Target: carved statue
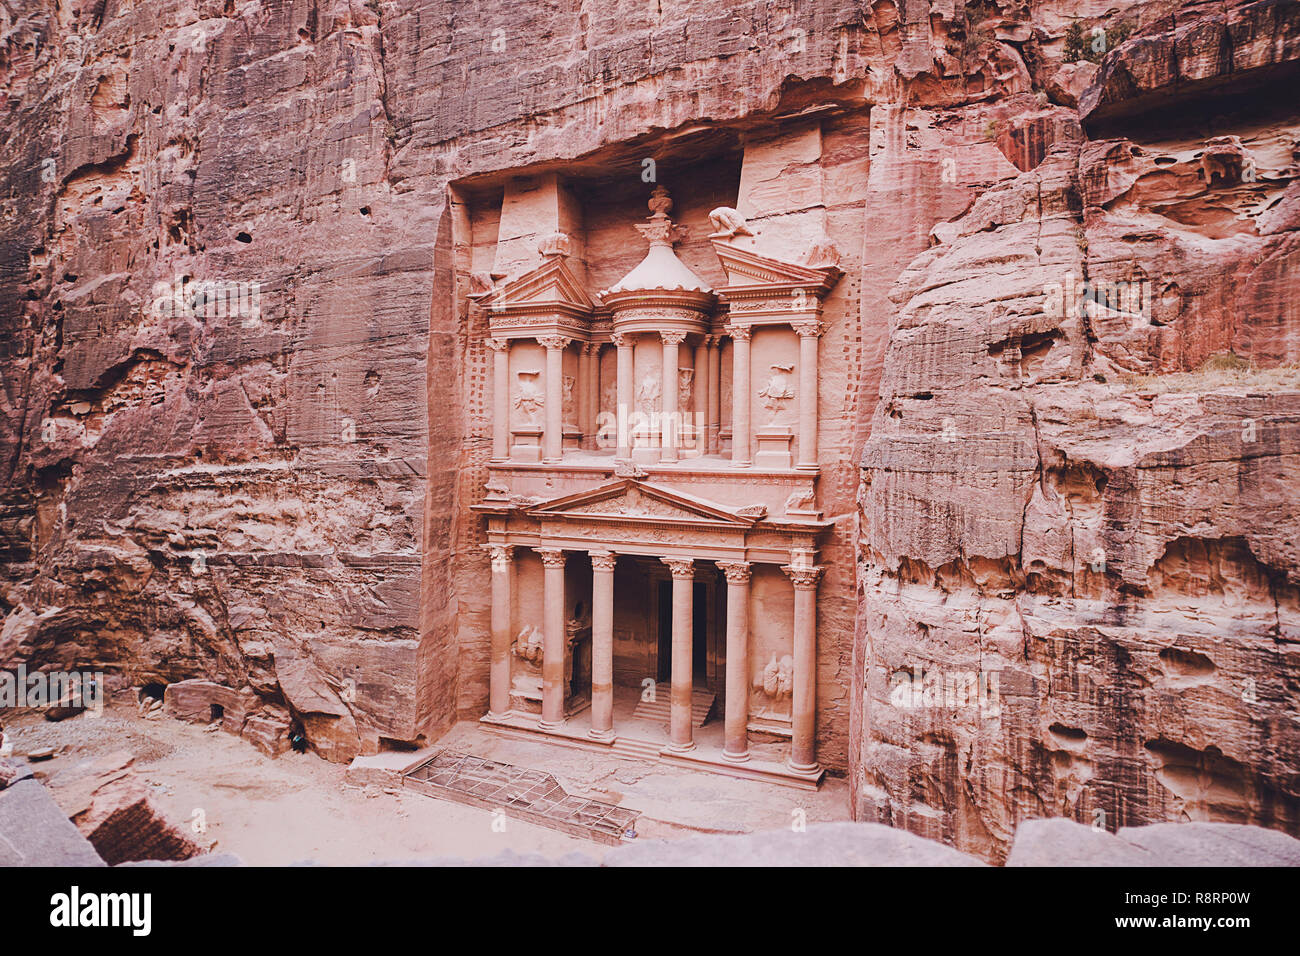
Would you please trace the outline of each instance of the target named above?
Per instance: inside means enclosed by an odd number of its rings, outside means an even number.
[[[574,376],[565,374],[562,378],[562,407],[567,417],[571,416],[574,404],[574,391],[576,383]]]
[[[571,255],[571,241],[569,236],[561,231],[540,237],[537,246],[538,252],[543,256],[560,256],[567,257]]]
[[[540,415],[545,403],[544,396],[538,382],[541,373],[537,371],[520,371],[518,375],[519,387],[514,406],[524,417],[524,424],[528,426],[536,426],[540,424]]]
[[[788,654],[779,660],[774,653],[769,662],[763,669],[760,681],[755,685],[755,689],[761,691],[774,704],[788,699],[792,696],[793,680],[793,658]]]
[[[709,217],[715,231],[710,234],[710,238],[732,238],[737,235],[754,236],[753,232],[748,229],[745,218],[735,209],[730,207],[718,207],[711,212]]]
[[[653,412],[658,410],[658,404],[660,396],[660,384],[659,377],[653,374],[648,374],[642,379],[637,391],[637,401],[638,409],[644,412]]]
[[[790,377],[794,365],[786,364],[775,364],[771,366],[773,372],[761,390],[757,393],[762,400],[763,405],[769,412],[769,424],[775,424],[788,402],[794,398],[795,393],[790,384]]]
[[[693,368],[679,368],[678,403],[678,410],[688,409],[691,402],[693,387],[693,378],[695,373]]]
[[[532,664],[540,664],[543,656],[543,633],[541,629],[533,625],[525,625],[518,635],[513,645],[513,653],[522,660]]]

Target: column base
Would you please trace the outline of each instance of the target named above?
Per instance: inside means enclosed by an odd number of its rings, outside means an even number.
[[[495,711],[489,710],[485,716],[489,720],[503,721],[509,719],[514,716],[513,710],[507,709],[506,710],[497,712]]]
[[[730,763],[739,764],[748,762],[751,758],[748,750],[738,753],[733,753],[724,749],[722,752],[722,758]]]
[[[548,721],[544,719],[539,719],[537,723],[538,729],[544,731],[551,732],[559,730],[563,724],[563,720],[559,721]]]
[[[805,472],[819,472],[819,464],[816,462],[800,462],[795,465],[795,470]]]
[[[821,770],[819,763],[815,761],[807,765],[799,764],[792,760],[787,760],[786,765],[791,771],[802,774],[812,774],[819,773]]]
[[[602,730],[590,729],[588,735],[591,739],[603,742],[610,742],[616,739],[616,734],[614,730]]]
[[[694,741],[683,743],[670,743],[663,749],[672,753],[686,753],[696,750],[696,745]]]

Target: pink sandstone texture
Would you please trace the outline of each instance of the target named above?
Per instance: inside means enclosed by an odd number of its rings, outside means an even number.
[[[480,403],[487,366],[452,231],[487,184],[512,171],[630,169],[655,156],[664,178],[800,117],[825,114],[821,166],[828,228],[842,255],[833,381],[842,423],[822,437],[843,453],[819,478],[839,568],[823,585],[817,727],[821,763],[850,779],[853,812],[1001,862],[1020,820],[1057,815],[1109,829],[1182,819],[1260,824],[1300,834],[1300,316],[1296,311],[1300,241],[1300,4],[1283,0],[1085,3],[938,0],[516,4],[360,0],[15,0],[0,6],[0,369],[0,662],[110,671],[134,686],[203,681],[190,719],[212,719],[211,701],[270,753],[293,724],[331,761],[430,739],[487,708],[489,607],[478,503],[491,426]],[[995,683],[995,707],[900,700],[900,681],[921,673]],[[736,188],[720,168],[698,191]],[[799,182],[795,161],[772,181]]]

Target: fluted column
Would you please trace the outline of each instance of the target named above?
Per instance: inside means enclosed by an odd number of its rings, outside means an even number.
[[[747,465],[752,463],[750,447],[750,338],[751,330],[749,326],[732,326],[728,330],[733,338],[732,425],[732,463]]]
[[[499,718],[508,716],[510,709],[510,654],[512,627],[513,546],[488,545],[491,567],[491,621],[489,717]]]
[[[794,323],[794,328],[800,339],[799,402],[799,447],[797,467],[804,469],[816,469],[818,465],[817,430],[818,394],[818,344],[822,329],[821,323],[816,321]]]
[[[616,459],[631,459],[631,446],[630,421],[634,390],[633,383],[634,371],[632,338],[629,334],[616,332],[610,336],[617,349],[617,379],[616,383],[617,397],[617,438]]]
[[[488,338],[485,343],[493,352],[494,357],[493,370],[493,394],[492,459],[498,461],[506,460],[509,456],[509,340],[504,338]]]
[[[542,336],[537,340],[546,348],[546,358],[544,460],[556,462],[562,457],[563,438],[563,352],[569,340],[561,336]]]
[[[750,673],[748,647],[749,639],[749,609],[750,565],[746,562],[717,562],[727,581],[726,660],[726,693],[723,758],[735,762],[743,762],[749,759],[747,728],[749,712],[749,685]]]
[[[782,568],[792,581],[794,588],[793,655],[792,745],[789,766],[795,771],[812,772],[817,770],[815,735],[816,711],[816,591],[822,567],[789,565]]]
[[[661,558],[670,568],[672,579],[671,686],[670,709],[670,750],[689,751],[695,748],[691,719],[693,667],[693,596],[694,576],[692,559]]]
[[[589,735],[596,739],[607,740],[614,738],[613,723],[613,621],[615,554],[607,551],[591,551],[590,555],[593,571],[592,608],[592,726]]]
[[[662,352],[662,386],[661,447],[660,461],[678,462],[679,423],[678,416],[679,369],[679,348],[687,333],[679,331],[664,331],[660,333],[663,345]]]
[[[721,384],[721,344],[719,336],[711,335],[708,339],[707,361],[708,365],[708,382],[706,411],[707,443],[706,448],[708,454],[717,454],[721,448],[719,436],[721,424],[720,404]]]
[[[566,555],[562,549],[537,548],[544,567],[543,598],[543,662],[542,667],[543,689],[542,716],[538,726],[544,729],[556,729],[564,719],[565,603],[564,572]]]

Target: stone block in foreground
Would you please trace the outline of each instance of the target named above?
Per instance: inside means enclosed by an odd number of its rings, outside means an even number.
[[[1035,866],[1273,866],[1300,865],[1300,841],[1280,832],[1254,826],[1218,823],[1167,823],[1121,829],[1115,834],[1062,818],[1027,820],[1019,826],[1005,865],[1018,867]]]
[[[810,825],[806,831],[778,830],[739,835],[706,835],[671,841],[651,841],[618,847],[605,855],[603,865],[611,866],[986,866],[982,861],[944,845],[883,824],[842,822]]]
[[[104,862],[91,844],[70,821],[40,782],[30,778],[20,780],[0,791],[0,866],[105,866]]]

